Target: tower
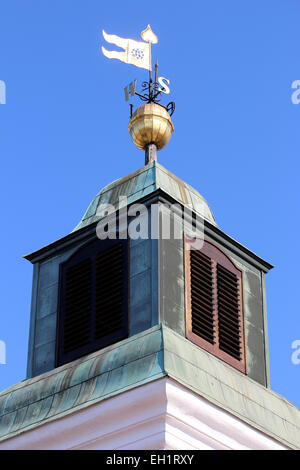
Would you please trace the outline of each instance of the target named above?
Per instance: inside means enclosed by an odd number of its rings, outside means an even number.
[[[27,379],[0,394],[0,449],[276,449],[299,448],[299,410],[282,397],[270,390],[266,308],[265,276],[272,266],[223,232],[218,226],[209,206],[199,192],[178,178],[157,162],[157,151],[166,145],[174,129],[170,115],[175,105],[165,107],[157,103],[159,83],[157,73],[153,84],[151,74],[145,88],[146,102],[131,115],[129,131],[137,147],[145,151],[145,166],[105,187],[94,198],[72,233],[25,257],[34,265]]]

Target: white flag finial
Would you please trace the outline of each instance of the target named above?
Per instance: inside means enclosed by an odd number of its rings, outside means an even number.
[[[149,24],[148,25],[146,29],[142,31],[141,36],[143,40],[147,42],[152,42],[150,43],[154,44],[158,43],[158,39],[156,35],[153,32]]]

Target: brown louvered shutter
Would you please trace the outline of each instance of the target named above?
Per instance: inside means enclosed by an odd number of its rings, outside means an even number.
[[[238,360],[241,360],[242,347],[241,334],[240,296],[239,291],[239,281],[237,276],[232,272],[225,268],[221,265],[217,263],[217,281],[218,303],[218,320],[219,342],[219,348]]]
[[[191,296],[192,320],[192,331],[197,335],[212,344],[214,344],[215,338],[214,330],[215,330],[214,322],[213,295],[213,275],[211,259],[207,256],[199,251],[194,250],[190,252],[190,259],[191,263],[190,267],[192,283]]]
[[[211,243],[205,241],[201,250],[186,249],[186,278],[187,282],[186,297],[187,316],[186,329],[187,338],[243,372],[246,372],[245,359],[242,302],[242,273],[224,253]],[[187,238],[186,243],[189,243]]]
[[[60,274],[59,316],[57,340],[57,354],[56,364],[61,365],[116,342],[128,336],[128,247],[127,240],[97,240],[80,249],[66,262],[61,265]]]

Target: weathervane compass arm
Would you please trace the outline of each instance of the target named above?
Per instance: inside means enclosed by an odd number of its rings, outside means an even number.
[[[161,90],[159,90],[158,75],[158,61],[156,58],[155,69],[155,73],[154,90],[153,101],[157,100],[158,96],[161,95]]]

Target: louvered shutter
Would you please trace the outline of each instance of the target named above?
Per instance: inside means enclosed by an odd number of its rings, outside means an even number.
[[[186,250],[187,312],[186,332],[187,338],[245,373],[244,335],[243,326],[242,303],[242,273],[224,253],[206,240],[201,250]]]
[[[111,335],[125,327],[124,322],[125,317],[123,313],[126,308],[127,297],[125,293],[123,284],[124,280],[123,244],[117,244],[109,249],[99,253],[96,258],[96,281],[95,304],[95,324],[94,335],[95,339],[104,338]]]
[[[238,360],[241,360],[241,350],[242,348],[241,333],[240,296],[239,291],[239,284],[238,277],[233,273],[219,264],[217,264],[217,275],[218,309],[218,319],[219,345],[220,349]]]
[[[120,340],[128,336],[128,247],[127,240],[96,240],[80,249],[66,262],[61,265],[60,276],[59,315],[57,341],[57,365],[61,365]]]
[[[194,250],[190,252],[191,258],[191,267],[190,265],[192,283],[191,296],[192,320],[192,331],[197,335],[212,344],[215,342],[215,336],[214,332],[215,328],[214,322],[213,301],[213,276],[211,259],[207,256],[199,251]]]
[[[91,266],[91,259],[87,259],[71,267],[66,270],[65,279],[65,300],[64,311],[63,334],[63,352],[66,354],[87,344],[90,340],[91,318],[91,283],[92,277]]]

